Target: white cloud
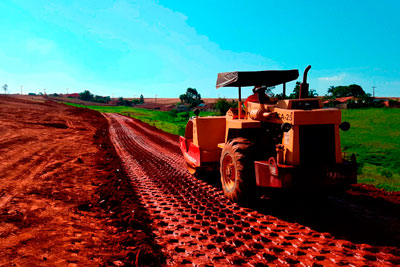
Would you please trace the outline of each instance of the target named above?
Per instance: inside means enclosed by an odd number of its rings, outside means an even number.
[[[343,80],[347,75],[345,73],[341,73],[343,74],[333,76],[325,77],[319,77],[318,80],[321,81],[335,81],[333,82],[343,81]]]

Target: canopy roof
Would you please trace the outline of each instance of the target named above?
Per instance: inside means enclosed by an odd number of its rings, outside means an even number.
[[[299,74],[298,70],[276,70],[254,71],[243,71],[229,72],[219,73],[216,84],[216,88],[223,87],[238,87],[253,86],[257,85],[270,87],[294,80],[298,78]]]

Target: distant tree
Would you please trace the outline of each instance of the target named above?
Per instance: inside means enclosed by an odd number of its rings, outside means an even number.
[[[215,105],[215,108],[219,111],[221,115],[225,115],[229,108],[233,107],[237,107],[237,102],[235,101],[230,102],[228,101],[224,98],[219,98]]]
[[[8,86],[9,85],[5,84],[2,86],[2,90],[3,89],[5,94],[6,94],[8,90]]]
[[[297,99],[299,97],[300,85],[301,83],[298,81],[297,81],[292,93],[289,96],[290,99]]]
[[[292,93],[290,94],[288,98],[293,99],[297,99],[299,98],[300,88],[301,83],[298,81],[297,81]],[[310,89],[307,97],[313,98],[318,96],[318,94],[315,89]]]
[[[352,84],[348,86],[330,86],[328,89],[328,96],[335,97],[333,98],[352,96],[357,97],[365,95],[365,91],[362,88],[362,87],[356,84]]]
[[[124,104],[124,100],[123,97],[120,97],[117,102],[118,107],[119,106],[122,106]]]
[[[93,94],[89,93],[91,92],[87,90],[83,91],[85,92],[79,93],[79,99],[86,101],[92,101],[93,97],[94,98]]]
[[[364,90],[363,91],[362,87],[356,84],[352,84],[348,86],[350,93],[353,96],[358,97],[366,94]]]
[[[187,98],[186,94],[181,94],[179,97],[179,98],[181,102],[181,103],[185,103]]]
[[[334,87],[333,85],[329,87],[328,90],[328,96],[330,94],[331,96],[333,92],[335,89],[335,85]]]
[[[187,88],[187,90],[185,94],[181,94],[179,97],[182,103],[184,103],[189,105],[192,107],[194,107],[204,102],[201,99],[201,95],[199,94],[195,88]]]
[[[139,103],[142,104],[144,103],[144,98],[142,94],[141,93]]]
[[[317,97],[318,95],[318,94],[315,89],[310,89],[308,95],[308,97],[313,98]]]
[[[133,104],[133,102],[125,99],[122,98],[124,97],[120,97],[118,100],[117,105],[122,106],[132,106]]]
[[[104,96],[95,95],[92,100],[89,101],[91,101],[99,103],[107,103],[111,100],[109,96],[104,97]]]

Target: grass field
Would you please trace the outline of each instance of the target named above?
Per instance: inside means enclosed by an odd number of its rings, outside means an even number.
[[[388,191],[400,191],[400,109],[374,108],[368,109],[354,109],[342,111],[342,120],[350,122],[352,128],[347,132],[341,132],[342,149],[349,154],[356,153],[359,165],[359,171],[358,182],[363,183],[372,184],[379,188],[382,188]]]
[[[346,132],[341,132],[341,141],[342,149],[349,157],[352,153],[356,154],[359,165],[358,174],[358,182],[363,183],[372,184],[387,191],[400,191],[400,109],[374,108],[369,109],[360,109],[342,110],[342,120],[350,122],[351,126],[350,130]],[[120,113],[140,120],[170,133],[183,135],[188,118],[195,114],[186,112],[177,113],[118,106],[89,106],[67,103],[66,104],[93,109],[102,112]],[[213,112],[202,112],[200,116],[211,116],[216,114]]]

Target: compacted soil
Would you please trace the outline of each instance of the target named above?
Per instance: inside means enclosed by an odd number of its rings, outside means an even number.
[[[0,96],[0,266],[142,266],[155,265],[222,266],[233,265],[256,266],[394,266],[400,264],[400,223],[399,194],[384,192],[365,185],[355,185],[348,192],[341,194],[309,194],[281,193],[271,198],[269,194],[263,194],[259,201],[248,207],[243,207],[231,202],[225,198],[218,183],[218,175],[210,174],[198,179],[190,175],[184,168],[185,164],[179,150],[177,136],[168,134],[133,119],[116,114],[102,114],[86,109],[75,108],[39,99],[31,101]]]
[[[212,174],[200,180],[193,177],[184,168],[185,163],[179,150],[177,136],[169,135],[140,122],[118,114],[105,114],[109,122],[111,139],[123,162],[124,169],[131,180],[133,189],[140,197],[150,216],[157,243],[161,246],[168,265],[223,266],[229,265],[268,266],[388,266],[400,264],[400,225],[399,194],[388,194],[378,190],[371,191],[368,187],[356,185],[345,194],[314,194],[282,192],[273,198],[263,195],[258,202],[250,207],[242,207],[226,199]]]

